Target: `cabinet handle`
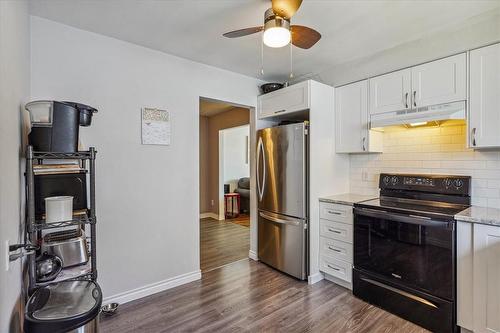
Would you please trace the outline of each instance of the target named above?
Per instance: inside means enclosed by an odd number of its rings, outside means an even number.
[[[413,104],[415,108],[417,106],[416,99],[416,91],[413,91]]]
[[[362,143],[362,147],[363,151],[366,151],[366,145],[365,147],[366,137],[363,137]]]
[[[476,146],[476,129],[475,126],[472,130],[472,134],[471,132],[472,138],[472,145],[475,146]]]
[[[328,249],[329,249],[336,252],[341,253],[342,251],[333,247],[329,246]]]
[[[336,271],[340,271],[340,269],[335,267],[328,264],[327,263],[327,268],[328,266],[331,270],[332,269]]]
[[[408,97],[409,93],[407,91],[405,94],[405,108],[408,108]]]
[[[338,234],[342,234],[340,233],[342,232],[334,229],[329,228],[328,230],[331,232]]]
[[[275,114],[285,112],[286,111],[284,108],[283,110],[279,110],[274,112]]]
[[[327,212],[330,214],[338,215],[341,215],[342,213],[330,210]]]

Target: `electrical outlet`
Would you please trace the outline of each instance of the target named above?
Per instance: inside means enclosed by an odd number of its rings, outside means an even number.
[[[362,173],[362,181],[368,181],[368,172],[365,170],[363,170]]]
[[[10,248],[9,240],[6,240],[5,243],[5,248],[4,246],[5,254],[5,271],[9,271],[10,269],[10,263],[9,256],[10,258],[9,246]]]
[[[213,199],[211,201],[211,206],[214,206],[215,203]]]

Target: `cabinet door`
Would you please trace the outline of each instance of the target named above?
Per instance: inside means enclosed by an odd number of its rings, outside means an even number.
[[[411,69],[405,69],[369,79],[370,99],[370,105],[369,110],[370,114],[376,114],[409,109],[410,105],[411,73]]]
[[[470,146],[479,148],[484,147],[500,147],[500,44],[493,45],[475,50],[470,52],[470,81],[469,132]]]
[[[335,89],[335,113],[336,131],[335,135],[336,141],[336,152],[343,153],[353,153],[366,151],[368,144],[368,111],[367,109],[368,81],[364,80],[359,82],[340,87]]]
[[[465,328],[469,330],[473,330],[473,276],[473,228],[474,224],[467,222],[461,222],[459,221],[456,223],[457,227],[457,324],[461,327]]]
[[[258,97],[258,109],[259,118],[264,118],[283,114],[293,112],[309,109],[310,106],[309,81],[305,81],[264,95]]]
[[[473,289],[474,304],[473,308],[474,314],[474,333],[489,332],[500,332],[500,227],[487,225],[475,224],[474,229]]]
[[[412,85],[412,107],[423,107],[433,105],[458,101],[466,99],[466,55],[465,53],[413,67],[411,68]]]

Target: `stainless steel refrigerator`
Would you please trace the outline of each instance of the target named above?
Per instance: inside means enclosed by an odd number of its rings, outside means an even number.
[[[283,272],[303,280],[307,278],[308,235],[307,231],[309,214],[308,207],[308,124],[304,122],[263,129],[257,132],[257,165],[256,170],[257,178],[258,216],[258,254],[259,260]]]

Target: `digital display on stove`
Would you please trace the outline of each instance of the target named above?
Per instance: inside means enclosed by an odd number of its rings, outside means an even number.
[[[430,186],[435,186],[435,184],[434,179],[430,178],[420,177],[404,177],[403,183],[406,185],[411,185]]]

